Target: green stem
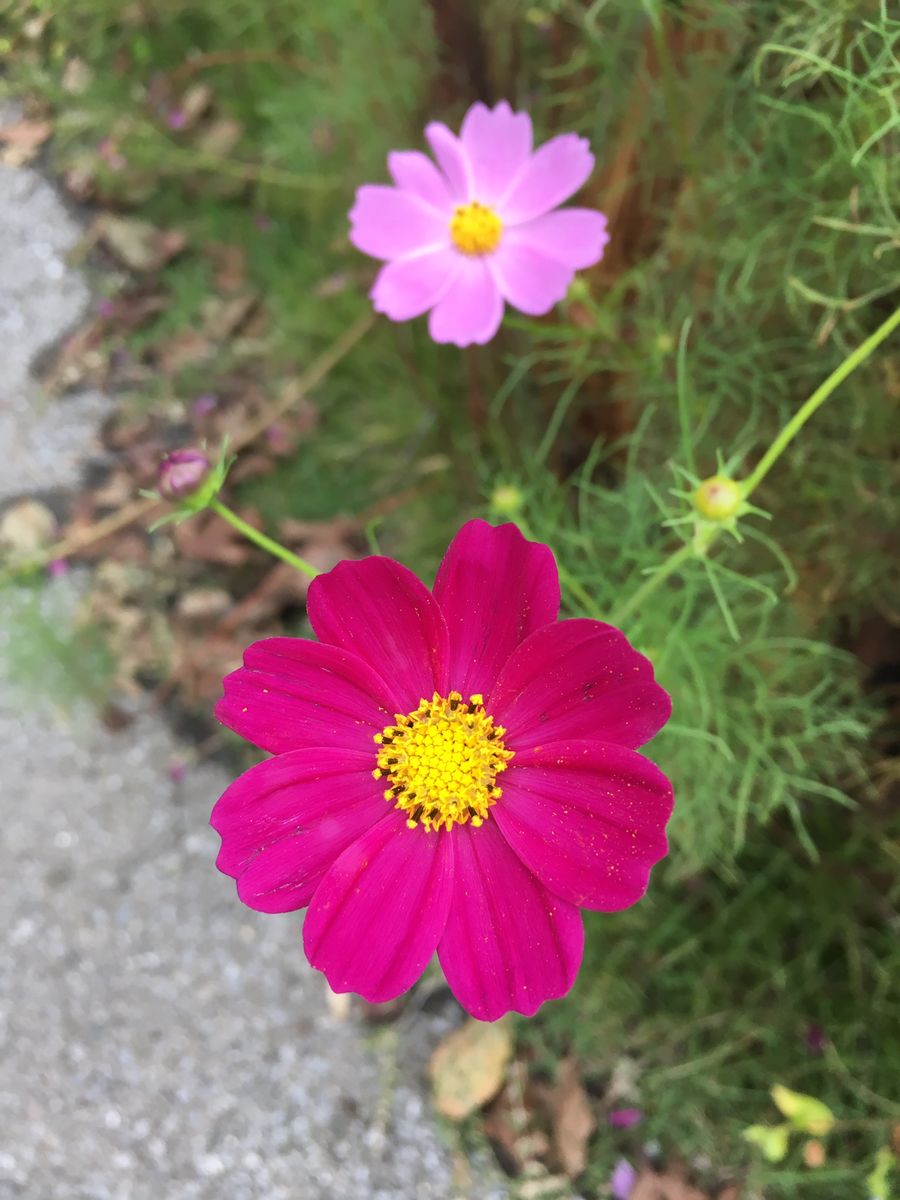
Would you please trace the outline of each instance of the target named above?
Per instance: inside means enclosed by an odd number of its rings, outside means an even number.
[[[873,351],[900,325],[900,308],[898,308],[882,325],[850,354],[815,391],[783,428],[757,465],[741,486],[745,498],[749,497],[779,458],[796,435],[818,409],[847,377],[870,356]]]
[[[751,495],[778,460],[790,443],[819,408],[854,370],[865,362],[871,354],[900,324],[900,308],[898,308],[834,370],[784,426],[749,476],[742,483],[742,493],[745,500]],[[656,572],[643,582],[629,599],[615,609],[610,619],[613,624],[619,625],[638,608],[688,559],[706,554],[721,531],[716,527],[708,527],[702,540],[685,543],[666,558]]]
[[[694,556],[696,551],[692,543],[686,543],[666,558],[656,572],[647,578],[629,598],[615,609],[610,618],[611,623],[618,626],[635,610],[688,559]]]
[[[267,552],[292,566],[312,579],[320,573],[315,567],[248,523],[215,497],[210,503],[208,507],[249,540]]]

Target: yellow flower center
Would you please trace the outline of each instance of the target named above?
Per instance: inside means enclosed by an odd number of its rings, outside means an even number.
[[[454,244],[459,250],[468,255],[480,255],[488,253],[495,249],[500,239],[503,227],[499,216],[490,208],[476,201],[457,206],[450,224],[451,237]]]
[[[445,698],[435,693],[430,701],[423,699],[417,709],[406,715],[397,714],[394,723],[373,738],[379,747],[374,778],[386,780],[385,798],[408,814],[407,825],[412,829],[421,824],[428,831],[451,828],[454,823],[481,825],[502,791],[495,781],[514,754],[503,745],[504,727],[494,725],[492,717],[485,712],[481,695],[472,695],[466,702],[459,692],[452,692]]]

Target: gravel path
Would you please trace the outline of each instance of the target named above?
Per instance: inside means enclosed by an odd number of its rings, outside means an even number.
[[[48,705],[29,707],[3,667],[15,636],[11,606],[0,596],[0,793],[8,878],[0,899],[0,924],[7,937],[0,991],[0,1196],[44,1200],[387,1200],[503,1199],[506,1189],[446,1147],[423,1094],[423,1068],[435,1040],[457,1020],[452,1006],[436,1014],[409,1010],[398,1024],[373,1032],[331,1010],[322,979],[302,959],[298,917],[259,916],[238,904],[232,884],[213,869],[217,840],[206,824],[212,802],[229,781],[219,769],[204,765],[174,783],[168,767],[185,754],[159,717],[145,713],[123,733],[111,734],[85,706],[63,716]],[[88,289],[63,259],[79,233],[47,182],[32,170],[0,167],[0,326],[4,361],[0,379],[0,499],[75,482],[81,465],[96,447],[96,429],[109,403],[96,394],[45,401],[27,374],[34,353],[73,323],[89,300]],[[47,585],[40,602],[63,623],[78,585],[66,578]]]

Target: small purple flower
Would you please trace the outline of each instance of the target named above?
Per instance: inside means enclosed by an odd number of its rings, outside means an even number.
[[[165,455],[160,464],[158,475],[158,483],[160,494],[167,499],[174,500],[182,499],[195,493],[206,479],[210,469],[210,462],[201,451],[194,449],[174,450]]]
[[[610,1111],[607,1117],[608,1124],[614,1128],[627,1129],[639,1124],[643,1118],[643,1113],[638,1108],[623,1108]]]
[[[166,123],[169,128],[176,131],[184,128],[187,120],[187,115],[183,109],[179,108],[175,108],[168,111],[166,115]]]
[[[219,403],[219,399],[218,395],[211,393],[204,393],[196,397],[192,405],[191,410],[192,417],[197,420],[201,420],[213,412]]]
[[[98,301],[96,306],[96,310],[99,316],[104,319],[110,319],[115,315],[116,309],[115,301],[105,298]]]
[[[174,759],[170,761],[168,768],[168,777],[172,783],[179,784],[184,780],[187,772],[187,764],[183,761],[178,759]]]
[[[807,1048],[812,1054],[819,1055],[823,1054],[828,1042],[827,1036],[824,1029],[818,1025],[814,1024],[809,1026],[806,1031],[805,1037]]]
[[[272,222],[268,215],[261,212],[255,214],[253,219],[256,226],[260,231],[267,232],[272,228]]]
[[[277,453],[284,453],[290,448],[291,442],[284,425],[276,422],[268,427],[265,431],[265,437],[270,447]]]
[[[47,565],[46,570],[48,577],[54,579],[63,577],[68,574],[69,568],[68,560],[62,558],[51,560]]]
[[[610,1191],[615,1200],[629,1200],[637,1177],[637,1173],[633,1166],[625,1159],[621,1159],[617,1162],[610,1179]]]
[[[108,167],[113,171],[121,171],[127,164],[127,159],[119,152],[117,144],[112,138],[107,137],[101,141],[98,147],[98,152],[99,156]]]

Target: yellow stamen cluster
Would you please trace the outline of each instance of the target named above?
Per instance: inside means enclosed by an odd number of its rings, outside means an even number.
[[[460,693],[452,692],[444,698],[435,692],[431,700],[422,700],[415,711],[394,717],[396,722],[374,738],[379,747],[374,777],[389,784],[383,796],[408,814],[407,824],[411,829],[421,825],[428,831],[451,828],[455,823],[480,826],[502,791],[495,781],[514,754],[503,745],[504,727],[494,725],[492,717],[485,712],[482,695],[472,695],[466,702]]]
[[[491,208],[476,201],[457,206],[450,224],[451,237],[455,246],[464,253],[470,255],[481,255],[493,251],[499,242],[503,227],[500,218]]]

